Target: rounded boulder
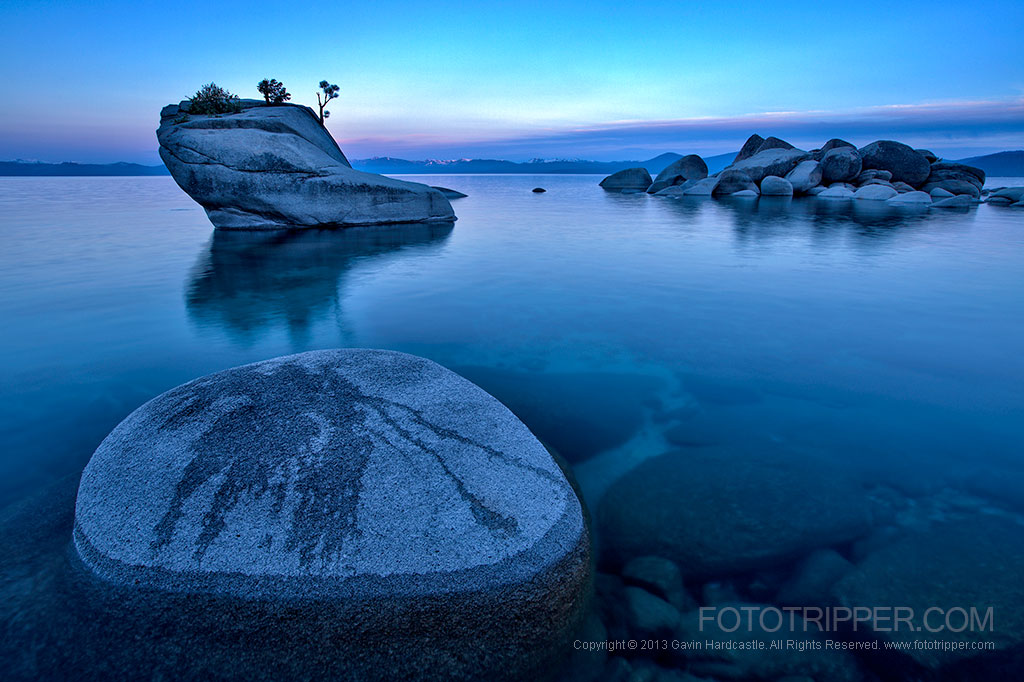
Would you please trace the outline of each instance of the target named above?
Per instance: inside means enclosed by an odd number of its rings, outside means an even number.
[[[892,180],[904,182],[916,188],[921,186],[928,178],[931,171],[931,165],[926,157],[909,146],[899,142],[888,140],[880,140],[869,144],[859,150],[864,170],[872,169],[885,170],[891,172]]]
[[[858,177],[862,168],[862,162],[859,152],[852,147],[838,146],[827,151],[820,160],[820,165],[822,172],[822,183],[828,185],[838,182],[848,182]]]
[[[292,643],[289,676],[367,679],[396,676],[423,679],[515,678],[547,672],[581,617],[590,582],[589,545],[580,500],[547,450],[507,408],[480,388],[430,360],[391,351],[347,349],[308,352],[234,368],[194,380],[153,399],[128,416],[100,445],[82,475],[75,512],[74,545],[86,572],[117,589],[117,603],[141,613],[175,611],[188,646],[244,632],[252,657],[284,636]],[[255,662],[243,675],[258,677],[281,662]],[[190,650],[188,666],[203,658]]]
[[[646,191],[653,182],[649,172],[646,168],[639,167],[635,168],[625,169],[612,174],[603,179],[599,184],[602,188],[613,191],[630,190]]]

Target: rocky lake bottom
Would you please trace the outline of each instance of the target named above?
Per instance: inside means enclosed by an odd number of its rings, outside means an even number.
[[[453,201],[457,223],[257,234],[213,232],[205,214],[167,178],[5,178],[0,180],[1,282],[0,411],[0,661],[8,679],[211,678],[304,677],[313,669],[341,675],[345,666],[320,647],[312,660],[294,660],[292,632],[272,627],[258,643],[244,639],[242,625],[219,632],[177,622],[172,612],[153,613],[142,628],[127,628],[96,617],[117,596],[80,589],[68,565],[75,494],[82,469],[107,433],[141,403],[197,376],[281,355],[337,347],[381,348],[424,356],[469,379],[506,404],[559,459],[587,507],[595,557],[594,599],[560,673],[565,680],[1015,680],[1024,662],[1024,321],[1024,209],[986,204],[944,211],[813,198],[669,197],[604,192],[597,176],[409,176],[468,194]],[[819,633],[814,617],[859,608],[909,608],[911,627],[888,629],[842,619]],[[988,186],[1022,186],[1022,178],[989,178]]]

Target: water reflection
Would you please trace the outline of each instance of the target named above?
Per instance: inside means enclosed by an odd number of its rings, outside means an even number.
[[[452,232],[454,222],[430,224],[425,223],[359,227],[340,230],[301,230],[266,234],[246,232],[215,232],[208,249],[200,257],[192,271],[186,293],[186,306],[191,319],[201,326],[222,329],[238,342],[251,343],[270,329],[283,326],[293,341],[304,342],[316,320],[340,314],[341,280],[356,264],[387,255],[438,249]]]

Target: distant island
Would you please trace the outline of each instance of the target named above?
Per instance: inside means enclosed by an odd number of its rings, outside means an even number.
[[[439,160],[413,161],[389,157],[352,160],[352,167],[357,170],[390,175],[413,174],[585,174],[606,175],[629,168],[643,167],[655,175],[683,156],[676,153],[665,153],[645,161],[619,161],[607,162],[571,159],[542,160],[538,159],[525,162],[485,159]],[[0,161],[0,176],[165,176],[169,174],[163,165],[150,166],[132,163],[86,164],[67,162],[57,164],[22,161]],[[990,176],[1003,177],[1024,177],[1024,150],[1014,150],[961,159],[956,162],[980,168]],[[737,151],[705,158],[710,174],[716,173],[732,163]]]

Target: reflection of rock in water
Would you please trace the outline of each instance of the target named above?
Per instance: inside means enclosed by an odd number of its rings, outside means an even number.
[[[307,230],[271,233],[215,232],[208,248],[194,267],[186,293],[186,304],[190,317],[200,325],[221,328],[240,340],[250,341],[271,328],[283,325],[294,338],[307,335],[313,323],[329,314],[337,314],[340,278],[356,263],[368,258],[412,248],[436,247],[450,234],[454,223],[426,224],[412,224],[348,228],[343,230]]]

